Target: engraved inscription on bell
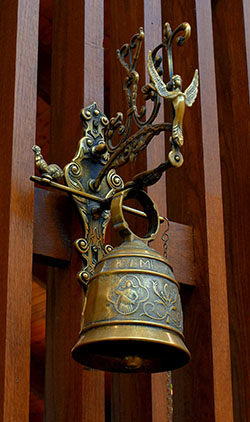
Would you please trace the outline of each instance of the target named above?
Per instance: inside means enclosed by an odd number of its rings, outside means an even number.
[[[157,272],[162,272],[166,275],[174,278],[173,272],[170,266],[166,265],[166,261],[162,259],[163,260],[156,260],[154,255],[154,259],[152,259],[152,256],[147,257],[143,258],[144,257],[137,256],[129,257],[125,256],[121,258],[119,256],[115,259],[108,259],[99,264],[98,265],[99,270],[106,271],[120,269],[132,269],[151,270]]]

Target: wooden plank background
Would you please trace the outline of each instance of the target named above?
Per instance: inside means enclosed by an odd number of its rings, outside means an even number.
[[[11,2],[5,0],[1,4],[0,33],[0,55],[1,59],[0,86],[0,123],[1,133],[0,142],[1,150],[0,183],[1,210],[0,215],[1,237],[0,259],[1,267],[0,331],[1,335],[0,362],[0,421],[28,421],[29,414],[30,344],[32,280],[33,198],[33,187],[29,181],[30,172],[33,172],[32,153],[31,148],[35,141],[37,65],[38,27],[39,1],[16,0]]]
[[[248,312],[250,297],[248,269],[250,255],[249,228],[249,134],[250,40],[249,36],[250,10],[248,0],[199,1],[195,0],[108,0],[62,1],[40,0],[39,38],[38,46],[39,1],[3,0],[0,21],[0,92],[1,164],[0,168],[1,222],[1,268],[0,329],[2,341],[0,352],[0,421],[43,421],[43,399],[45,399],[45,420],[53,422],[129,422],[133,421],[168,422],[166,374],[148,375],[107,374],[82,368],[72,360],[70,350],[77,339],[82,303],[82,291],[74,276],[82,264],[71,243],[81,232],[77,216],[67,196],[36,188],[34,244],[33,239],[33,187],[29,180],[33,170],[32,146],[36,138],[47,160],[63,166],[74,156],[77,143],[82,135],[82,126],[79,116],[80,109],[94,101],[111,117],[118,111],[126,112],[126,102],[122,87],[125,75],[114,53],[144,25],[145,42],[138,68],[141,88],[145,81],[145,59],[148,50],[160,40],[164,22],[171,22],[172,29],[185,20],[192,25],[192,36],[182,48],[173,45],[174,71],[182,76],[184,90],[188,85],[197,66],[200,73],[200,94],[192,108],[186,111],[184,125],[184,167],[169,172],[150,192],[158,204],[161,214],[173,221],[170,231],[169,258],[182,285],[181,294],[183,303],[185,341],[192,354],[190,365],[173,373],[174,389],[174,422],[221,422],[228,421],[244,422],[250,420],[250,359],[250,328]],[[163,162],[170,143],[162,135],[142,153],[136,163],[120,170],[126,182],[134,174]],[[44,362],[45,295],[47,298],[47,323],[46,366]],[[170,104],[164,104],[160,118],[170,119]],[[32,327],[31,362],[30,367],[30,326]],[[32,247],[34,255],[32,300]],[[153,246],[161,251],[161,240]],[[112,236],[112,244],[118,242],[117,236]],[[36,121],[36,99],[39,94]],[[44,366],[46,374],[44,387]]]

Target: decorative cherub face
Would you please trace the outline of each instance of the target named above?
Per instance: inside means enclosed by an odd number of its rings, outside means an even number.
[[[178,75],[174,75],[171,80],[173,84],[173,89],[178,89],[182,90],[182,78]]]

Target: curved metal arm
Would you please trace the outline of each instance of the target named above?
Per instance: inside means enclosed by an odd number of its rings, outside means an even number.
[[[172,50],[172,46],[174,39],[177,35],[179,33],[183,31],[184,32],[183,36],[179,36],[177,39],[177,44],[178,46],[182,46],[185,41],[190,37],[191,33],[191,26],[186,22],[185,22],[181,24],[172,32],[171,28],[169,23],[165,23],[164,27],[163,36],[163,43],[167,51],[168,60],[169,76],[170,80],[172,78],[174,74],[173,65]]]

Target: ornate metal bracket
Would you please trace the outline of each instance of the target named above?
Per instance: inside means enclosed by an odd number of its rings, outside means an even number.
[[[113,248],[105,243],[105,231],[110,218],[110,204],[115,193],[128,187],[142,189],[157,182],[163,172],[172,167],[180,167],[184,161],[180,149],[183,144],[182,122],[186,105],[190,107],[195,100],[198,90],[198,71],[196,70],[190,86],[182,93],[182,77],[173,73],[172,46],[174,38],[182,31],[183,35],[177,38],[177,45],[181,45],[189,38],[191,29],[188,23],[181,24],[173,32],[167,22],[164,27],[162,43],[155,47],[154,51],[149,51],[147,64],[150,82],[142,88],[145,101],[153,101],[153,107],[150,116],[146,119],[146,109],[145,105],[139,112],[136,105],[139,76],[136,67],[144,36],[142,27],[132,38],[129,44],[125,44],[117,52],[117,57],[127,73],[123,83],[128,107],[126,119],[123,124],[123,115],[119,112],[109,120],[94,103],[85,108],[80,112],[84,128],[84,137],[80,139],[75,157],[63,170],[56,164],[47,165],[38,146],[33,147],[36,165],[41,173],[41,177],[32,176],[31,180],[71,193],[81,215],[83,230],[83,238],[78,239],[75,243],[83,261],[83,267],[78,276],[81,283],[86,286],[97,262]],[[167,160],[156,168],[137,175],[124,187],[124,183],[115,170],[129,161],[134,161],[142,150],[146,148],[150,141],[161,132],[170,132],[171,149]],[[161,105],[161,96],[171,102],[173,116],[172,122],[154,123]],[[161,48],[165,48],[168,56],[169,81],[165,84],[162,80],[162,58],[157,54]],[[138,128],[136,132],[131,134],[133,120]],[[127,207],[128,211],[145,215],[144,213]],[[56,182],[64,176],[66,185]],[[115,136],[119,138],[119,142],[112,143]]]

